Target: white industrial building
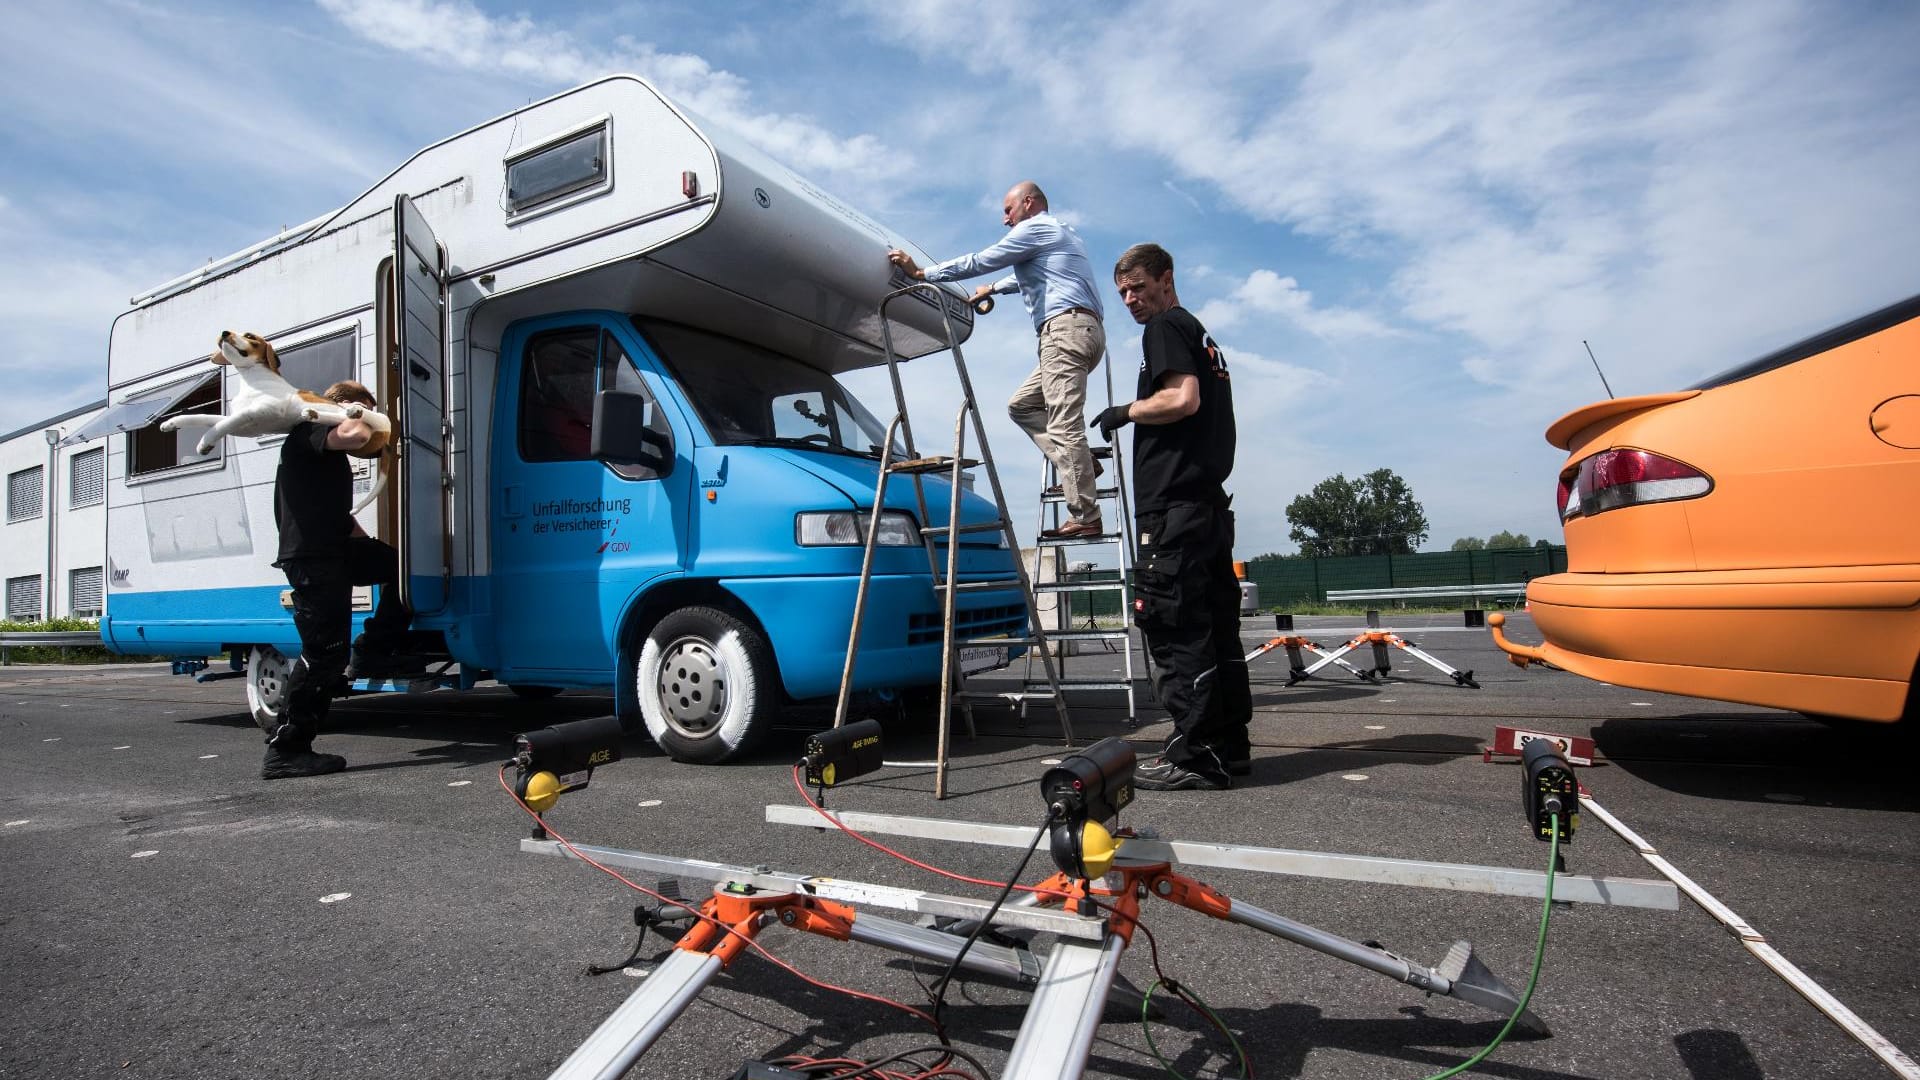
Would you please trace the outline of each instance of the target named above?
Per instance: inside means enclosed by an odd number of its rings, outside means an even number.
[[[96,617],[103,613],[106,569],[105,437],[56,446],[105,411],[105,400],[0,436],[0,472],[6,479],[4,524],[0,527],[0,572],[5,584],[5,616],[7,620],[32,621],[69,616]]]

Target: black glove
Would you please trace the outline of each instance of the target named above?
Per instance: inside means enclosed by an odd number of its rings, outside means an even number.
[[[1108,407],[1101,411],[1089,427],[1099,429],[1105,442],[1112,443],[1114,439],[1114,433],[1120,428],[1132,422],[1129,412],[1131,403]]]

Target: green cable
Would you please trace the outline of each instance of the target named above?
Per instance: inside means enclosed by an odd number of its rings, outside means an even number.
[[[1525,1011],[1537,984],[1543,958],[1552,902],[1554,876],[1558,863],[1558,834],[1559,814],[1550,814],[1551,830],[1551,843],[1542,913],[1529,980],[1515,1010],[1491,1042],[1467,1061],[1429,1077],[1424,1080],[1442,1080],[1459,1075],[1479,1063],[1501,1044],[1521,1014]]]
[[[1141,1020],[1143,1031],[1151,1054],[1166,1072],[1177,1080],[1190,1080],[1178,1071],[1159,1053],[1152,1037],[1149,1016],[1151,998],[1155,990],[1165,983],[1170,991],[1204,1014],[1220,1030],[1226,1034],[1240,1062],[1242,1080],[1248,1080],[1251,1076],[1251,1070],[1244,1050],[1225,1023],[1190,989],[1165,979],[1156,979],[1148,988],[1143,997]]]

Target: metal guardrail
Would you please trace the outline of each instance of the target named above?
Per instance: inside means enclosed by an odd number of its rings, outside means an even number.
[[[15,648],[40,647],[56,647],[64,649],[74,647],[100,646],[102,641],[99,631],[36,632],[29,631],[11,632],[0,632],[0,665],[11,664],[10,651]]]
[[[1330,590],[1325,593],[1328,603],[1367,600],[1409,600],[1432,599],[1457,596],[1479,599],[1504,599],[1525,597],[1527,582],[1493,584],[1417,587],[1386,589]]]

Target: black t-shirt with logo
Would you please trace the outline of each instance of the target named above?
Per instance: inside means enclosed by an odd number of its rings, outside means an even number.
[[[353,524],[351,513],[353,474],[346,452],[326,449],[326,439],[332,428],[308,421],[295,425],[282,445],[275,485],[275,520],[279,533],[278,560],[345,557]]]
[[[1225,356],[1191,312],[1176,306],[1150,319],[1143,328],[1141,365],[1135,398],[1152,396],[1166,375],[1185,372],[1198,378],[1200,405],[1195,413],[1170,424],[1136,424],[1134,438],[1136,513],[1156,512],[1175,502],[1224,502],[1223,484],[1233,468],[1236,438],[1230,381]]]

